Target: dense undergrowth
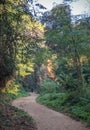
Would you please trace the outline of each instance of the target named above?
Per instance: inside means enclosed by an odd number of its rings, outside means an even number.
[[[77,97],[79,96],[75,94],[77,93],[73,91],[71,92],[69,92],[64,90],[60,92],[60,87],[58,86],[57,88],[57,84],[55,87],[55,82],[53,86],[53,82],[55,81],[51,82],[51,80],[47,80],[47,79],[43,81],[40,88],[40,95],[37,99],[38,102],[43,104],[49,107],[50,108],[60,112],[63,112],[72,117],[78,120],[82,120],[80,121],[85,122],[88,124],[90,124],[90,100],[89,91],[89,87],[88,87],[86,92],[83,93],[85,94],[81,97]],[[56,88],[56,92],[55,90]]]
[[[32,118],[25,112],[11,105],[11,102],[15,99],[20,97],[27,96],[30,94],[26,92],[23,87],[19,86],[21,85],[17,83],[18,84],[13,83],[13,84],[6,88],[2,91],[0,91],[0,130],[23,130],[21,129],[26,130],[36,130],[36,125]]]

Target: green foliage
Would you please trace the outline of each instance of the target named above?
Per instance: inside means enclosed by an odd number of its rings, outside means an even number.
[[[77,104],[70,107],[71,111],[72,114],[77,117],[81,119],[82,120],[86,121],[86,122],[90,123],[90,100],[89,100],[85,98],[81,98],[79,102]]]
[[[75,103],[71,103],[70,99],[69,98],[70,95],[69,95],[65,93],[51,93],[53,94],[49,93],[45,93],[47,94],[42,95],[37,98],[37,101],[40,102],[40,103],[45,105],[57,111],[61,111],[65,113],[69,113],[69,115],[72,115],[70,116],[77,118],[75,119],[79,119],[85,122],[90,123],[90,100],[89,100],[82,98],[79,100],[78,99],[78,103],[76,103],[73,101]]]
[[[28,1],[24,0],[23,1],[21,0],[14,1],[10,0],[5,0],[5,1],[0,3],[0,29],[1,27],[0,34],[0,69],[1,73],[0,78],[1,84],[0,82],[0,87],[5,87],[6,85],[6,81],[10,79],[11,79],[12,76],[15,76],[16,69],[18,68],[17,65],[18,64],[22,64],[22,62],[25,64],[31,61],[32,63],[32,61],[28,59],[32,59],[36,58],[36,52],[41,43],[42,42],[40,42],[43,36],[43,32],[44,26],[40,24],[41,23],[37,21],[29,14],[29,10],[26,10],[28,5]],[[21,75],[25,75],[25,71],[21,73],[23,74]],[[39,45],[37,44],[40,43]]]
[[[57,83],[53,80],[48,78],[47,78],[43,80],[40,87],[40,93],[52,93],[57,91],[58,87]]]
[[[1,88],[0,93],[0,103],[1,105],[10,104],[12,100],[16,99],[17,98],[25,96],[29,96],[29,93],[25,91],[23,87],[22,88],[20,84],[15,82],[14,80],[11,84],[12,85],[10,85],[4,89],[2,90]]]
[[[90,85],[88,86],[86,86],[84,90],[84,97],[85,99],[90,101]]]
[[[29,93],[25,91],[23,87],[18,83],[14,83],[10,85],[10,86],[5,89],[5,95],[6,93],[8,97],[12,100],[20,97],[29,96]]]
[[[58,76],[58,80],[61,87],[63,87],[64,90],[71,91],[76,91],[78,86],[78,82],[76,78],[75,80],[72,76],[73,75],[67,74],[61,74]]]
[[[51,16],[49,16],[52,20],[54,22],[50,22],[52,23],[52,28],[47,30],[46,33],[46,37],[50,47],[57,56],[57,68],[55,69],[57,77],[64,83],[64,86],[70,87],[72,92],[72,90],[74,91],[77,87],[78,93],[80,93],[80,89],[82,91],[83,86],[84,88],[85,81],[83,73],[83,62],[84,64],[88,61],[89,61],[88,55],[90,48],[88,45],[90,31],[87,27],[90,25],[89,21],[85,23],[82,18],[82,20],[79,25],[73,26],[71,23],[70,11],[69,6],[65,5],[59,5],[55,7],[54,7],[51,12]],[[83,48],[85,48],[86,51],[85,52]],[[84,25],[84,26],[82,25],[83,23],[84,22]],[[88,71],[89,73],[89,68]]]
[[[67,94],[63,93],[54,93],[56,92],[52,93],[53,94],[49,93],[47,94],[46,92],[46,94],[39,97],[38,97],[37,101],[38,101],[43,104],[51,108],[59,111],[62,110],[64,102],[65,102],[67,98]]]

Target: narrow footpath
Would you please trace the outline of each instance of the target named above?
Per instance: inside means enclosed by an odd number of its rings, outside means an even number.
[[[79,122],[74,120],[67,116],[66,116],[63,114],[50,109],[44,106],[39,104],[36,101],[36,99],[38,95],[39,94],[31,93],[29,97],[24,97],[17,99],[13,101],[12,105],[24,110],[25,111],[32,116],[35,121],[37,125],[38,130],[90,130],[89,128],[85,128],[85,126]]]

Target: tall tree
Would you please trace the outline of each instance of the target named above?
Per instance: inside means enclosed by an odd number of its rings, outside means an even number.
[[[27,1],[17,0],[18,1],[12,0],[4,0],[0,1],[0,29],[1,27],[0,34],[0,72],[1,70],[0,79],[0,86],[5,88],[6,82],[9,78],[15,74],[16,62],[16,55],[18,51],[18,47],[20,47],[20,40],[23,44],[24,47],[25,38],[27,41],[27,37],[26,39],[25,36],[24,30],[27,30],[27,28],[31,28],[30,23],[29,24],[29,26],[26,22],[25,24],[25,20],[31,22],[32,20],[34,21],[27,10],[26,9],[26,8],[28,5]]]

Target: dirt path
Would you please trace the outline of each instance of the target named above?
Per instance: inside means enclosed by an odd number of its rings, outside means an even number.
[[[30,114],[36,122],[37,124],[38,130],[90,130],[87,128],[85,128],[85,126],[79,122],[78,122],[74,120],[69,117],[66,116],[62,114],[57,112],[45,107],[46,106],[41,105],[37,103],[36,103],[35,99],[36,99],[38,95],[33,93],[31,93],[31,96],[27,97],[20,98],[15,100],[12,104],[15,106],[24,110]]]

